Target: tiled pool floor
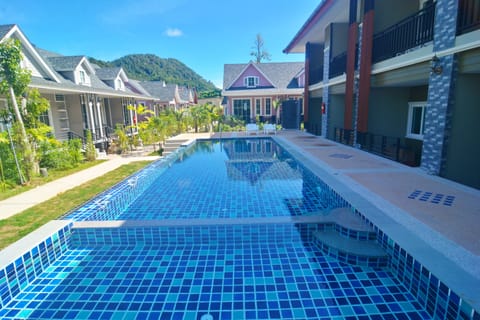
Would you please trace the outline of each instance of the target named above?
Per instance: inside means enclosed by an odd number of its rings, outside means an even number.
[[[49,268],[1,311],[0,319],[198,319],[206,313],[217,319],[429,319],[428,315],[404,286],[395,279],[387,270],[354,266],[343,264],[321,254],[316,246],[304,241],[296,232],[286,232],[287,236],[280,242],[278,236],[268,241],[251,238],[223,241],[202,241],[195,244],[182,242],[163,245],[140,244],[91,247],[77,244]]]

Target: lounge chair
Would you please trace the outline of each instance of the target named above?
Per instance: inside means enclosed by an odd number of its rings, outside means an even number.
[[[272,133],[276,134],[276,125],[274,124],[264,124],[264,134],[266,134],[266,135],[270,133]]]
[[[248,134],[252,133],[258,134],[259,129],[257,124],[253,123],[249,123],[251,124],[246,124],[246,131],[245,129],[246,135],[250,135]]]

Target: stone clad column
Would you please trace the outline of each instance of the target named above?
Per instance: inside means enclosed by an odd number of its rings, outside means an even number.
[[[444,151],[448,142],[448,135],[450,130],[451,120],[451,111],[454,106],[454,89],[457,76],[457,65],[456,56],[452,54],[441,55],[441,51],[448,49],[453,47],[455,42],[458,6],[458,0],[437,0],[435,17],[433,49],[435,53],[439,52],[438,57],[438,63],[442,68],[442,72],[438,74],[431,71],[429,80],[428,99],[425,118],[421,167],[423,169],[430,174],[439,175],[441,171],[444,160]]]

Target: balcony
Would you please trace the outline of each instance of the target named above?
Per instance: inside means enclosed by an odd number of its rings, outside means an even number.
[[[435,3],[433,3],[413,15],[406,18],[394,25],[381,32],[374,35],[373,42],[372,62],[375,63],[391,58],[404,53],[411,49],[422,45],[433,40],[435,12]],[[466,0],[467,2],[474,0]]]
[[[309,85],[312,85],[323,81],[323,64],[322,66],[310,69],[309,80]]]
[[[329,78],[333,78],[337,76],[339,76],[346,72],[347,58],[347,52],[344,52],[334,57],[330,63],[329,72]]]
[[[469,32],[480,29],[480,0],[460,0],[459,2],[457,22],[457,35],[463,34]]]

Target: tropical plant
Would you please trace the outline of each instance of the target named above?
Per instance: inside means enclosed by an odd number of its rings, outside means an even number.
[[[115,130],[115,134],[117,138],[117,145],[120,150],[120,153],[123,153],[127,151],[128,150],[128,146],[129,140],[128,142],[128,137],[125,131],[125,127],[121,124],[117,124]]]
[[[85,157],[87,161],[94,161],[96,158],[96,150],[93,141],[92,135],[89,129],[88,131],[87,129],[86,136],[85,156]]]
[[[26,131],[18,103],[18,97],[21,97],[25,92],[31,79],[31,75],[29,71],[21,67],[22,55],[20,40],[14,39],[8,39],[0,44],[0,93],[10,96],[9,103],[14,112],[15,119],[20,137],[20,149],[23,155],[23,160],[27,181],[30,180],[33,174],[34,162],[34,155]],[[23,103],[25,98],[21,98]]]
[[[278,124],[279,116],[280,107],[282,104],[282,100],[278,98],[278,99],[273,100],[272,105],[275,111],[275,124]]]

